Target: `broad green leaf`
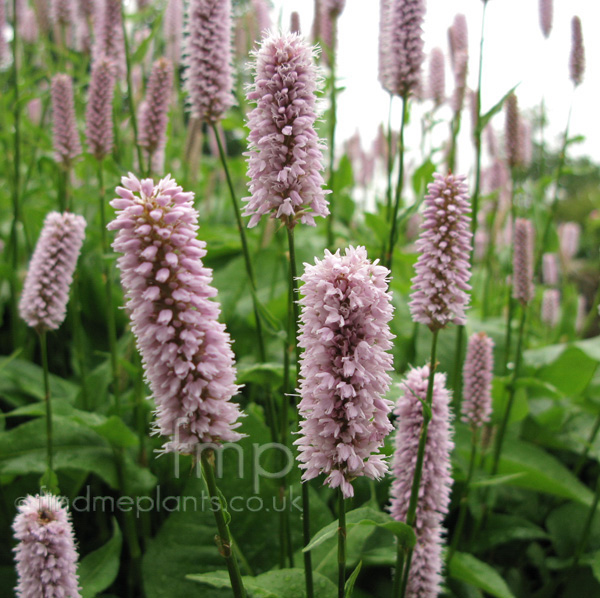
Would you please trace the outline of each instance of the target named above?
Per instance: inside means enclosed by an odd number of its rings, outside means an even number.
[[[538,374],[540,379],[552,385],[568,396],[574,397],[580,394],[588,385],[597,367],[598,362],[588,356],[585,352],[578,348],[572,346],[567,348],[554,362],[542,368]]]
[[[456,552],[449,564],[449,574],[454,578],[472,585],[497,598],[515,598],[506,583],[494,568],[478,559],[471,554]]]
[[[134,447],[139,444],[139,440],[135,433],[125,424],[121,418],[113,415],[100,424],[91,428],[109,441],[112,446],[123,448]]]
[[[81,561],[78,567],[79,580],[82,588],[82,598],[92,598],[106,589],[114,582],[119,571],[122,542],[122,535],[116,520],[117,519],[113,519],[113,536],[108,542],[98,549],[84,557]]]
[[[470,483],[470,487],[484,487],[501,485],[505,484],[509,484],[514,481],[526,474],[524,472],[514,473],[515,474],[501,475],[490,476],[480,479],[476,479]]]
[[[243,576],[242,580],[249,598],[305,598],[306,592],[304,570],[295,568],[269,571],[255,577]],[[231,584],[227,571],[215,571],[210,573],[186,575],[186,579],[221,589],[225,588],[230,589]],[[313,573],[314,593],[320,598],[336,598],[337,588],[329,579],[317,573]]]
[[[389,515],[375,510],[368,507],[363,507],[347,513],[347,521],[346,526],[348,531],[357,526],[373,526],[382,528],[392,532],[398,539],[400,543],[408,548],[414,547],[416,540],[412,528],[406,524],[392,519]],[[319,531],[311,541],[303,550],[303,552],[310,551],[338,533],[339,526],[338,521],[335,521]],[[375,515],[377,521],[365,518],[357,520],[357,517],[365,516],[366,510]]]

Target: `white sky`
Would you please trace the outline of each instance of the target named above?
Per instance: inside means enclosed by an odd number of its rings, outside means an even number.
[[[595,0],[555,0],[552,33],[547,41],[540,30],[538,0],[489,0],[486,13],[482,99],[482,110],[486,111],[512,87],[518,83],[517,94],[521,110],[538,105],[544,95],[550,125],[546,138],[558,146],[558,138],[564,130],[571,100],[575,97],[570,129],[571,135],[582,134],[586,136],[586,142],[570,149],[570,153],[585,154],[600,162],[600,130],[597,113],[600,102],[600,73],[595,58],[600,55],[600,37],[596,32],[600,19],[600,3]],[[347,87],[338,100],[338,138],[341,142],[359,129],[365,148],[369,147],[380,122],[387,122],[388,96],[377,80],[378,58],[379,0],[348,0],[339,21],[338,72],[340,84]],[[470,52],[468,85],[475,89],[483,2],[476,0],[428,0],[424,26],[425,52],[429,53],[433,47],[440,46],[448,55],[447,30],[457,13],[462,13],[467,17]],[[575,14],[581,17],[586,59],[584,79],[573,97],[573,86],[569,78],[569,58],[571,43],[571,19]],[[312,25],[314,4],[312,0],[274,0],[273,21],[289,26],[291,11],[299,12],[302,31],[309,34]],[[447,59],[446,78],[446,93],[452,93],[453,79]],[[492,121],[496,130],[502,132],[504,124],[503,113]],[[469,113],[463,114],[463,130],[471,130]],[[399,122],[400,100],[396,104],[395,124]],[[414,140],[419,130],[418,123],[413,123]],[[423,73],[427,78],[428,66],[427,59]]]

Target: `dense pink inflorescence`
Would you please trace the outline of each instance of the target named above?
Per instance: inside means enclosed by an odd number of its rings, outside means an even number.
[[[50,15],[53,22],[64,26],[75,25],[76,9],[74,0],[51,0],[50,7]]]
[[[522,161],[521,156],[521,142],[520,125],[521,121],[519,113],[517,98],[515,94],[511,93],[506,100],[505,107],[505,145],[506,157],[508,164],[511,169],[520,165]]]
[[[115,65],[117,77],[122,79],[126,73],[126,67],[125,50],[122,23],[122,15],[121,0],[99,0],[96,6],[96,12],[94,24],[94,39],[93,54],[94,60],[104,57],[111,59]]]
[[[231,35],[231,0],[190,0],[187,15],[187,32],[184,55],[185,73],[185,88],[189,96],[189,104],[192,116],[203,122],[213,124],[221,120],[224,114],[233,104],[233,90]]]
[[[445,100],[445,59],[443,51],[438,46],[432,50],[429,65],[429,96],[433,100],[436,107],[441,105]]]
[[[438,596],[441,582],[443,521],[448,509],[452,483],[450,454],[454,445],[451,439],[451,413],[449,408],[450,396],[445,386],[445,374],[434,374],[434,381],[431,405],[432,417],[429,423],[423,461],[422,475],[416,512],[415,529],[417,540],[410,571],[406,595],[431,598]],[[390,511],[395,520],[405,521],[409,505],[423,420],[422,401],[426,401],[429,373],[429,366],[411,369],[400,388],[403,392],[394,411],[397,429],[392,469],[393,480],[390,493],[391,499]]]
[[[422,28],[425,11],[425,5],[424,0],[389,0],[389,2],[382,2],[380,20],[385,18],[386,22],[380,21],[380,80],[384,88],[391,93],[405,98],[416,91],[420,85],[422,63],[424,58],[422,33]]]
[[[297,11],[293,11],[291,14],[290,19],[290,32],[293,33],[297,34],[301,34],[301,30],[300,19],[299,13]]]
[[[578,16],[574,16],[572,20],[572,42],[570,58],[570,77],[576,87],[582,82],[585,68],[585,53],[583,41],[581,21]]]
[[[119,231],[113,245],[115,250],[124,254],[118,260],[122,284],[127,294],[127,306],[148,381],[156,404],[157,432],[170,438],[163,446],[164,451],[192,454],[200,443],[236,442],[242,435],[235,430],[240,415],[239,406],[230,399],[239,391],[235,379],[234,357],[224,325],[218,321],[220,310],[218,303],[210,300],[217,292],[211,285],[213,271],[203,266],[201,259],[206,255],[205,243],[196,239],[198,213],[193,207],[193,193],[184,192],[169,175],[156,184],[150,179],[139,180],[131,174],[122,179],[123,187],[117,187],[118,197],[110,203],[117,211],[117,217],[107,228]]]
[[[112,152],[113,145],[113,128],[112,109],[115,81],[115,70],[113,62],[105,57],[100,57],[93,63],[86,113],[86,140],[90,153],[100,160]]]
[[[417,249],[421,254],[415,267],[416,275],[412,280],[413,289],[409,306],[414,321],[425,324],[432,330],[443,328],[449,323],[465,324],[465,312],[469,299],[468,292],[471,288],[468,282],[471,275],[469,262],[471,247],[470,219],[468,215],[470,211],[468,191],[464,176],[457,176],[450,174],[445,177],[438,173],[434,173],[434,182],[428,185],[429,194],[425,198],[424,220],[421,233],[417,243]]]
[[[70,287],[72,283],[74,271],[84,238],[86,223],[84,217],[68,212],[64,213],[50,212],[46,218],[29,266],[19,305],[20,315],[28,325],[40,331],[58,329],[65,319]]]
[[[534,292],[533,277],[534,231],[531,221],[521,218],[515,220],[514,233],[513,270],[513,297],[525,305],[533,299]]]
[[[392,427],[388,419],[391,403],[383,398],[389,388],[392,357],[387,351],[392,347],[389,323],[392,317],[391,295],[387,292],[389,269],[369,261],[364,247],[349,247],[342,256],[338,250],[334,255],[326,250],[324,260],[315,260],[315,265],[305,264],[301,299],[302,309],[299,344],[304,350],[300,366],[300,392],[302,399],[298,407],[302,418],[298,444],[300,467],[305,470],[302,480],[309,480],[324,472],[327,476],[325,483],[333,488],[340,487],[345,497],[353,496],[352,479],[361,476],[378,479],[388,470],[380,450]]]
[[[57,74],[52,79],[51,92],[53,119],[53,142],[56,161],[66,166],[70,165],[76,157],[81,154],[81,146],[77,129],[74,106],[72,82],[71,78],[65,74]]]
[[[564,222],[558,225],[558,232],[560,252],[563,260],[568,261],[575,257],[579,249],[579,241],[581,233],[581,226],[576,222]]]
[[[540,26],[543,34],[545,38],[548,38],[550,34],[552,29],[553,19],[553,0],[539,0],[539,10]]]
[[[557,255],[554,253],[544,253],[542,261],[542,277],[544,284],[552,286],[557,286],[559,281],[559,272]]]
[[[298,221],[314,226],[314,216],[326,217],[329,213],[323,183],[322,146],[314,127],[317,116],[316,107],[317,71],[313,61],[313,49],[297,34],[282,34],[267,37],[256,54],[255,79],[247,94],[248,100],[257,104],[248,117],[249,135],[248,169],[250,197],[246,198],[245,216],[251,216],[248,227],[256,226],[263,215],[270,213],[272,218],[279,218],[291,229]]]
[[[29,495],[19,503],[17,514],[13,523],[14,536],[19,543],[14,550],[18,577],[16,592],[18,598],[80,598],[77,570],[78,557],[70,515],[60,498],[49,494],[35,496]]]
[[[164,15],[163,26],[163,31],[166,48],[166,57],[170,60],[173,65],[180,65],[182,53],[183,29],[183,21],[184,9],[183,0],[168,0]]]
[[[558,324],[560,316],[560,293],[558,289],[545,289],[542,298],[541,321],[552,328]]]
[[[139,145],[152,155],[164,146],[166,139],[166,133],[168,118],[168,109],[172,93],[173,79],[173,67],[170,61],[165,58],[161,58],[154,62],[148,82],[145,101],[140,107],[139,122]]]
[[[489,421],[492,410],[491,386],[493,375],[493,340],[483,332],[472,334],[469,340],[463,371],[464,388],[461,408],[463,421],[474,428],[478,428]]]

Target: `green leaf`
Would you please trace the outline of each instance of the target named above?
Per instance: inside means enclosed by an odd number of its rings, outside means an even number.
[[[480,136],[483,131],[493,116],[500,112],[506,100],[515,90],[518,84],[511,89],[489,110],[484,114],[481,115],[478,124],[476,133]]]
[[[592,378],[599,362],[589,357],[584,351],[576,347],[572,346],[566,349],[554,362],[542,368],[538,375],[539,379],[547,382],[564,393],[565,395],[573,397],[577,396],[583,392]]]
[[[123,448],[133,447],[139,445],[139,440],[135,433],[129,428],[125,424],[122,419],[114,414],[99,425],[91,426],[93,430],[110,442],[112,446]]]
[[[354,588],[357,579],[359,574],[362,567],[362,561],[359,561],[358,565],[357,565],[352,573],[346,582],[345,587],[345,598],[351,598]]]
[[[242,580],[249,598],[305,598],[306,594],[304,569],[293,568],[270,571],[255,577],[243,576]],[[228,574],[224,571],[215,571],[210,573],[186,575],[186,579],[221,589],[224,588],[231,589],[231,584]],[[313,572],[314,594],[320,598],[335,598],[337,591],[336,586],[328,579],[322,575]]]
[[[110,587],[116,578],[120,567],[120,559],[122,544],[122,535],[117,522],[113,517],[113,535],[111,539],[100,548],[85,556],[81,561],[78,568],[79,579],[82,590],[82,598],[92,598]]]
[[[347,513],[347,522],[346,526],[348,531],[357,526],[371,526],[380,527],[392,532],[398,539],[399,543],[403,546],[410,548],[414,547],[416,540],[414,533],[411,527],[404,523],[394,520],[388,515],[370,508],[360,508]],[[303,552],[309,551],[320,545],[324,542],[337,534],[339,526],[336,520],[319,531],[311,541],[303,550]],[[371,519],[365,519],[355,520],[367,511],[376,514],[378,521]]]
[[[480,479],[475,480],[470,483],[470,487],[484,487],[501,485],[510,483],[525,475],[522,471],[514,474],[504,475],[500,475],[490,476]]]
[[[550,454],[531,444],[515,439],[508,439],[504,444],[498,472],[504,474],[522,473],[522,475],[512,480],[514,485],[567,498],[588,506],[592,504],[593,494],[577,477]]]
[[[449,564],[449,573],[453,578],[470,584],[497,598],[515,598],[506,583],[494,568],[479,560],[471,554],[456,552]]]
[[[259,363],[261,364],[241,365],[238,366],[238,373],[237,382],[240,384],[255,383],[262,386],[266,386],[273,389],[280,388],[283,382],[284,369],[282,364],[278,363]]]

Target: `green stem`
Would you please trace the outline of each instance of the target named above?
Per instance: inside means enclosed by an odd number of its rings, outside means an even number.
[[[464,356],[465,325],[459,325],[456,332],[455,357],[452,387],[454,391],[453,396],[453,404],[454,412],[458,414],[462,396],[462,375]]]
[[[393,160],[392,126],[392,116],[393,94],[389,93],[388,121],[387,138],[387,147],[388,151],[387,156],[387,176],[386,199],[386,220],[390,221],[392,206],[392,182]],[[384,248],[384,258],[385,256],[385,246]]]
[[[573,562],[571,566],[570,573],[572,574],[574,570],[577,566],[584,551],[587,545],[592,528],[593,521],[600,498],[600,473],[597,478],[596,490],[595,491],[594,498],[584,525],[582,534],[574,556]]]
[[[428,431],[428,427],[432,414],[431,410],[436,363],[437,343],[439,330],[433,331],[429,372],[428,382],[425,405],[422,406],[423,421],[420,434],[417,456],[409,504],[406,517],[406,523],[414,528],[416,524],[416,514]],[[397,563],[392,596],[395,598],[404,596],[409,574],[413,551],[412,549],[405,551],[399,544],[397,552]]]
[[[116,324],[114,310],[112,273],[112,269],[107,260],[109,249],[107,229],[105,198],[105,189],[103,169],[103,161],[99,159],[97,163],[99,190],[100,226],[102,249],[102,255],[103,271],[105,279],[108,339],[109,343],[111,370],[113,381],[113,392],[115,400],[115,406],[116,414],[120,416],[121,410],[119,379],[118,354]]]
[[[128,104],[131,123],[134,135],[134,142],[137,154],[139,168],[141,172],[143,168],[143,154],[139,142],[137,120],[137,116],[134,98],[132,78],[132,72],[131,55],[125,19],[125,13],[123,9],[123,3],[121,3],[121,23],[123,35],[126,64],[126,74],[127,88]]]
[[[296,366],[296,387],[299,378],[300,360],[300,348],[297,341],[299,317],[299,294],[296,265],[296,257],[294,237],[294,229],[287,227],[290,269],[290,282],[292,302],[291,309],[293,316],[293,321],[289,331],[294,336],[288,340],[291,347],[292,342],[295,348]],[[302,483],[303,535],[304,547],[310,543],[311,536],[310,529],[310,516],[309,487],[308,482]],[[307,594],[307,598],[313,598],[314,595],[311,552],[308,551],[304,553],[305,577]]]
[[[10,277],[11,287],[11,328],[14,347],[20,346],[21,328],[18,312],[18,270],[19,262],[18,239],[18,226],[21,219],[20,209],[21,193],[21,150],[20,117],[21,107],[20,103],[18,45],[18,0],[13,0],[13,37],[12,41],[13,61],[13,88],[15,96],[14,109],[14,177],[12,193],[13,215],[13,220],[11,228],[12,268]]]
[[[481,139],[482,131],[480,126],[481,118],[481,96],[483,56],[485,19],[487,2],[484,2],[482,15],[478,72],[478,82],[476,96],[476,116],[477,120],[475,130],[476,170],[474,191],[472,195],[472,219],[471,223],[473,238],[473,243],[477,232],[478,222],[480,186],[481,172]]]
[[[465,483],[463,494],[460,500],[460,509],[457,524],[454,530],[447,560],[447,567],[448,567],[456,551],[464,526],[466,519],[469,492],[475,464],[477,448],[477,428],[472,428],[471,451],[467,477]]]
[[[335,172],[334,168],[335,154],[335,136],[337,117],[336,69],[336,48],[337,26],[337,18],[334,18],[331,24],[332,36],[331,48],[329,53],[331,74],[331,111],[329,121],[330,126],[329,153],[329,190],[331,191],[330,212],[327,222],[327,243],[329,248],[333,249],[334,239],[334,231],[335,183]]]
[[[345,594],[346,562],[346,523],[345,502],[341,487],[338,490],[339,519],[338,530],[338,598],[344,598]]]
[[[44,393],[44,397],[46,412],[47,469],[51,473],[54,471],[53,466],[53,435],[52,420],[51,401],[49,379],[48,352],[47,347],[47,334],[46,330],[41,330],[39,335],[43,373]]]
[[[402,114],[398,145],[399,163],[399,167],[398,178],[396,187],[394,204],[391,216],[391,223],[389,243],[386,262],[387,267],[392,270],[393,254],[394,249],[397,239],[397,221],[399,208],[402,194],[404,179],[404,132],[408,114],[408,97],[402,97]]]
[[[560,182],[563,173],[566,157],[566,152],[568,141],[568,137],[573,105],[573,101],[571,101],[568,114],[567,121],[563,137],[563,141],[559,157],[556,175],[554,197],[548,214],[546,220],[541,238],[541,242],[535,262],[535,271],[538,271],[545,251],[547,246],[550,229],[555,218],[559,199]]]
[[[515,359],[515,363],[512,377],[509,388],[509,394],[508,399],[501,424],[497,435],[494,450],[493,461],[491,475],[495,475],[498,471],[499,463],[504,439],[516,391],[516,383],[518,378],[522,356],[522,348],[527,310],[526,305],[522,303],[522,310],[519,328]]]
[[[266,359],[265,347],[256,291],[256,284],[243,222],[242,222],[240,210],[228,167],[225,152],[215,123],[212,127],[217,143],[220,157],[225,174],[240,237],[247,275],[252,291],[253,308],[256,323],[257,341],[257,345],[261,362],[265,363]]]
[[[218,504],[219,508],[214,510],[214,512],[218,533],[216,540],[220,554],[225,558],[233,591],[235,598],[245,598],[246,594],[234,549],[228,526],[224,516],[220,494],[218,490],[214,473],[214,451],[211,450],[202,452],[201,459],[203,473],[211,499],[211,504]]]

